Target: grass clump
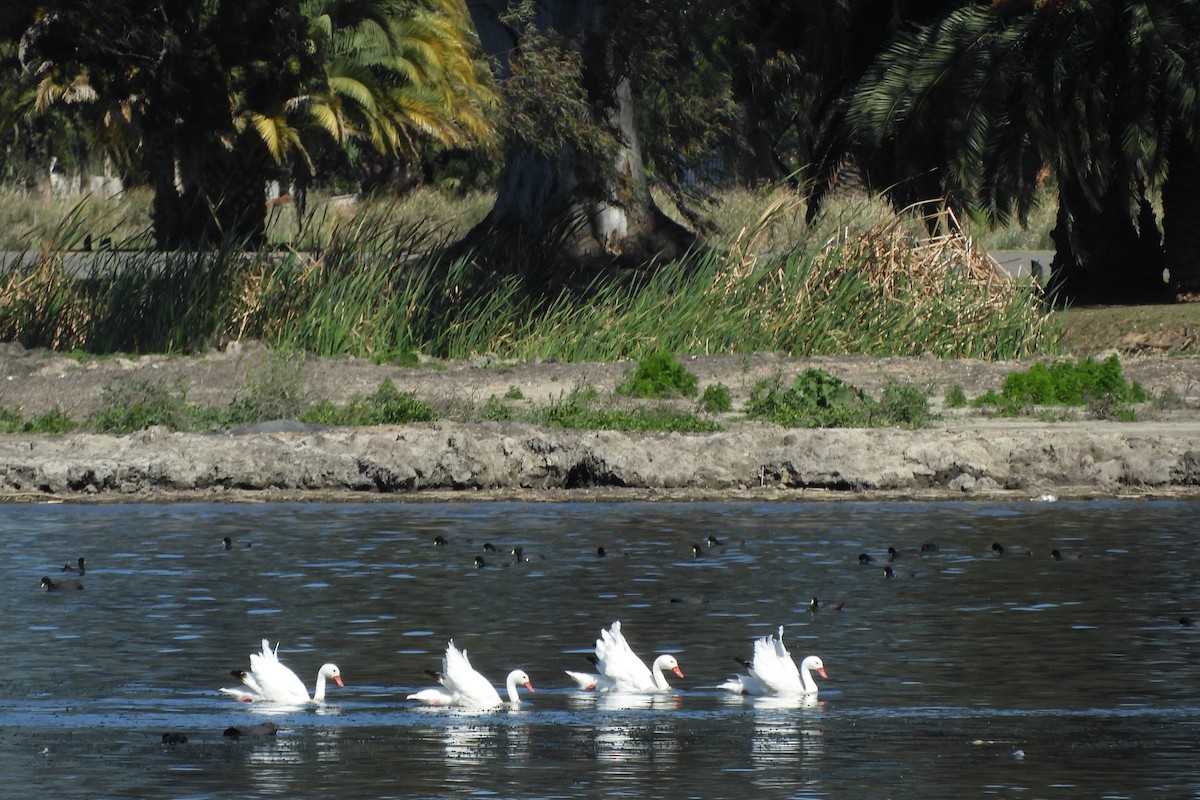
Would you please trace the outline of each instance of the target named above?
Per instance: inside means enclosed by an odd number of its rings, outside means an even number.
[[[393,425],[437,420],[438,416],[434,410],[411,394],[400,392],[391,380],[384,380],[372,394],[364,396],[355,396],[345,406],[337,406],[325,400],[300,415],[301,420],[308,423],[347,426]]]
[[[668,408],[649,408],[641,407],[631,410],[603,408],[598,406],[598,393],[592,388],[574,390],[557,401],[533,412],[531,422],[545,426],[574,429],[601,430],[616,430],[646,432],[681,432],[688,433],[713,432],[721,429],[719,425],[692,414]]]
[[[810,368],[796,377],[790,385],[785,385],[781,375],[758,381],[752,389],[746,409],[747,416],[787,427],[861,427],[894,425],[913,429],[927,424],[930,418],[927,396],[915,387],[897,382],[888,383],[880,401],[875,401],[860,390],[820,369]]]
[[[672,354],[665,352],[655,352],[640,360],[637,366],[616,389],[617,394],[638,398],[666,398],[682,396],[686,397],[696,395],[698,388],[698,378],[675,359]]]
[[[927,393],[910,384],[890,380],[883,391],[878,404],[878,418],[885,421],[885,424],[904,428],[915,429],[925,427],[931,420]]]
[[[699,410],[705,413],[726,413],[732,410],[732,398],[729,389],[720,382],[707,386],[702,394],[698,403]]]
[[[401,203],[367,203],[310,221],[292,247],[246,253],[235,240],[203,253],[152,253],[131,236],[119,236],[120,249],[93,250],[86,279],[70,273],[66,255],[88,236],[110,235],[115,226],[76,208],[61,226],[38,237],[27,268],[0,273],[0,338],[36,347],[99,353],[194,352],[252,338],[277,349],[407,362],[417,353],[456,360],[488,352],[504,359],[558,358],[567,361],[604,361],[658,354],[644,364],[650,386],[630,385],[631,396],[694,396],[696,389],[667,354],[782,351],[797,355],[856,353],[879,356],[932,354],[944,358],[1015,358],[1055,351],[1058,333],[1038,288],[1027,283],[997,280],[990,264],[965,237],[930,237],[918,220],[874,208],[825,213],[814,226],[804,225],[801,205],[783,191],[767,197],[746,197],[753,220],[727,224],[715,247],[645,270],[593,275],[585,270],[552,289],[510,252],[492,268],[480,268],[479,254],[446,247],[458,231]],[[549,232],[547,246],[565,231]]]
[[[1114,355],[1099,363],[1090,358],[1079,361],[1064,361],[1035,364],[1027,370],[1008,374],[1000,392],[989,391],[975,400],[974,405],[983,408],[992,407],[1002,414],[1016,416],[1024,410],[1036,406],[1061,406],[1076,407],[1091,406],[1105,418],[1118,413],[1117,407],[1149,400],[1149,395],[1139,383],[1128,381],[1123,374],[1118,357]]]
[[[18,411],[0,406],[0,432],[7,433],[60,434],[69,432],[77,427],[76,423],[60,411],[56,409],[42,414],[32,419],[25,419]]]
[[[956,385],[949,388],[946,392],[944,398],[944,405],[948,408],[957,409],[966,408],[969,404],[964,389],[960,386]]]
[[[229,410],[229,422],[236,425],[249,425],[272,419],[298,419],[308,405],[302,373],[305,358],[303,354],[274,353],[258,372],[246,378]]]
[[[172,388],[158,382],[139,379],[120,382],[103,387],[101,407],[92,417],[88,427],[97,432],[121,434],[143,430],[151,426],[162,426],[174,430],[189,430],[194,428],[199,414],[197,409],[186,402],[186,389],[181,383]]]

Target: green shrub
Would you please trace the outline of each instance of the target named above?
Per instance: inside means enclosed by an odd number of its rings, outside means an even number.
[[[865,425],[870,417],[870,404],[861,391],[819,369],[810,368],[795,378],[790,386],[784,386],[781,375],[758,381],[752,389],[746,412],[749,417],[766,420],[785,427],[852,427]]]
[[[193,416],[186,403],[186,389],[180,383],[173,390],[160,383],[142,379],[138,379],[102,387],[101,409],[91,418],[90,427],[100,433],[128,433],[141,430],[154,425],[164,426],[173,430],[184,430],[189,428]]]
[[[572,391],[558,401],[536,411],[531,415],[533,423],[551,427],[592,430],[617,430],[647,432],[713,432],[721,429],[719,425],[694,415],[670,409],[652,409],[618,410],[595,407],[598,395],[593,388]]]
[[[790,386],[785,386],[780,375],[758,381],[752,389],[746,412],[748,417],[766,420],[785,427],[858,427],[894,425],[911,428],[924,426],[931,418],[926,394],[915,387],[893,381],[886,386],[879,401],[874,400],[855,387],[819,369],[808,369],[795,378]]]
[[[509,387],[504,396],[505,399],[516,400],[520,400],[524,399],[524,395],[521,389],[515,385]]]
[[[490,421],[507,422],[516,420],[518,415],[514,408],[493,395],[488,400],[480,410],[479,415],[481,419]]]
[[[1150,398],[1140,383],[1126,381],[1118,359],[1114,354],[1100,363],[1089,358],[1081,361],[1059,361],[1048,365],[1043,363],[1035,364],[1026,371],[1013,372],[1007,375],[1000,392],[990,391],[974,400],[977,407],[995,407],[1000,414],[1015,415],[1032,406],[1090,406],[1107,409],[1100,416],[1107,416],[1113,412],[1108,410],[1124,404],[1142,402]]]
[[[257,372],[247,377],[234,399],[229,410],[227,422],[234,425],[249,425],[272,419],[297,419],[308,405],[303,379],[304,354],[273,353]]]
[[[56,409],[42,414],[24,423],[21,428],[20,432],[25,433],[58,434],[70,432],[76,428],[77,424],[63,413]]]
[[[944,398],[944,405],[948,408],[964,408],[969,404],[962,386],[956,386],[948,388]]]
[[[729,389],[719,382],[706,387],[698,403],[699,410],[706,413],[726,413],[732,410],[732,399]]]
[[[425,421],[433,421],[438,418],[433,409],[410,394],[399,392],[391,380],[384,380],[373,394],[365,396],[355,396],[344,406],[337,406],[327,401],[322,402],[304,412],[301,416],[302,421],[311,423],[345,426],[394,425]]]
[[[690,372],[669,353],[657,352],[642,359],[637,366],[616,389],[617,394],[638,398],[664,398],[682,396],[694,396],[698,389],[698,377]]]
[[[882,393],[879,403],[878,420],[885,424],[914,429],[926,426],[931,418],[928,402],[927,394],[911,384],[889,381]]]

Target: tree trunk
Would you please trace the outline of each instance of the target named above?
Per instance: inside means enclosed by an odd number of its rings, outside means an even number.
[[[1050,235],[1057,249],[1051,265],[1051,290],[1057,304],[1128,304],[1163,301],[1168,298],[1167,287],[1162,279],[1163,251],[1153,208],[1143,193],[1139,202],[1139,215],[1136,222],[1130,218],[1126,196],[1121,187],[1113,187],[1095,203],[1090,202],[1071,176],[1061,176],[1059,184],[1059,207],[1056,225]]]
[[[154,195],[152,217],[157,247],[162,250],[199,250],[217,247],[227,240],[236,241],[240,246],[255,250],[264,245],[266,220],[265,187],[271,162],[260,139],[252,132],[241,134],[232,150],[215,136],[207,140],[182,143],[168,131],[166,135],[147,134],[147,149],[151,154]]]
[[[1182,133],[1177,131],[1171,135],[1169,146],[1169,166],[1167,178],[1162,190],[1165,265],[1169,273],[1169,282],[1172,292],[1178,297],[1186,299],[1200,299],[1200,206],[1200,156]]]
[[[695,236],[660,211],[650,194],[635,119],[635,101],[628,77],[612,74],[611,48],[602,23],[606,0],[553,0],[537,3],[538,11],[532,23],[542,30],[556,30],[583,57],[584,83],[588,88],[593,118],[584,124],[608,125],[618,134],[619,144],[612,165],[591,163],[567,146],[550,155],[528,148],[510,146],[500,178],[496,203],[472,236],[503,237],[521,241],[553,242],[560,253],[579,264],[596,259],[640,266],[653,259],[672,259],[695,243]],[[499,18],[509,6],[507,0],[480,0],[468,4],[485,50],[500,61],[501,79],[508,73],[508,57],[522,46],[520,35]]]

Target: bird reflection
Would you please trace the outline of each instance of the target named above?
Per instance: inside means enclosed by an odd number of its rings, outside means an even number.
[[[448,726],[444,733],[444,749],[447,762],[453,764],[479,765],[495,759],[497,754],[496,730],[492,725],[472,724]]]
[[[825,747],[820,716],[808,713],[810,709],[820,709],[826,704],[815,697],[772,698],[747,699],[754,710],[755,725],[751,743],[751,759],[756,768],[753,781],[759,785],[797,789],[806,766],[810,766],[812,761],[825,755]],[[796,709],[801,709],[806,713],[797,714]]]

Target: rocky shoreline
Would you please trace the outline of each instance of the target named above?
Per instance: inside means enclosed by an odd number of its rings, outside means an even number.
[[[524,424],[461,421],[446,413],[441,421],[393,427],[318,430],[288,423],[238,433],[196,434],[153,428],[126,436],[0,434],[0,501],[118,501],[392,500],[821,499],[888,497],[947,498],[1200,497],[1200,404],[1193,376],[1200,376],[1200,358],[1154,357],[1123,360],[1125,374],[1159,396],[1171,395],[1171,406],[1139,410],[1139,422],[999,420],[937,408],[941,418],[926,429],[784,429],[731,417],[722,432],[707,434],[653,434],[539,428]],[[229,402],[246,380],[262,371],[266,348],[241,346],[190,358],[148,357],[81,361],[4,344],[0,349],[0,405],[30,415],[58,407],[77,415],[98,404],[102,389],[115,381],[152,378],[188,387],[189,396]],[[630,364],[488,363],[403,367],[350,359],[309,359],[302,365],[302,383],[312,398],[344,402],[351,393],[371,391],[384,378],[444,411],[468,398],[478,403],[516,386],[531,404],[583,385],[610,393]],[[757,378],[817,366],[870,392],[897,378],[927,386],[934,405],[950,386],[962,387],[969,397],[998,386],[1004,374],[1022,365],[928,359],[798,359],[772,354],[692,358],[687,364],[706,384],[719,381],[732,390],[736,409]]]
[[[755,426],[707,435],[641,435],[608,431],[563,431],[508,424],[431,423],[402,428],[238,435],[197,435],[152,428],[129,436],[73,435],[60,438],[9,436],[0,441],[0,497],[12,500],[76,499],[121,501],[189,498],[194,500],[509,499],[596,500],[606,498],[732,499],[839,498],[874,496],[960,498],[1009,496],[1014,498],[1124,496],[1155,497],[1200,496],[1200,425],[1189,423],[1144,424],[969,425],[910,431],[891,429],[786,430]]]

